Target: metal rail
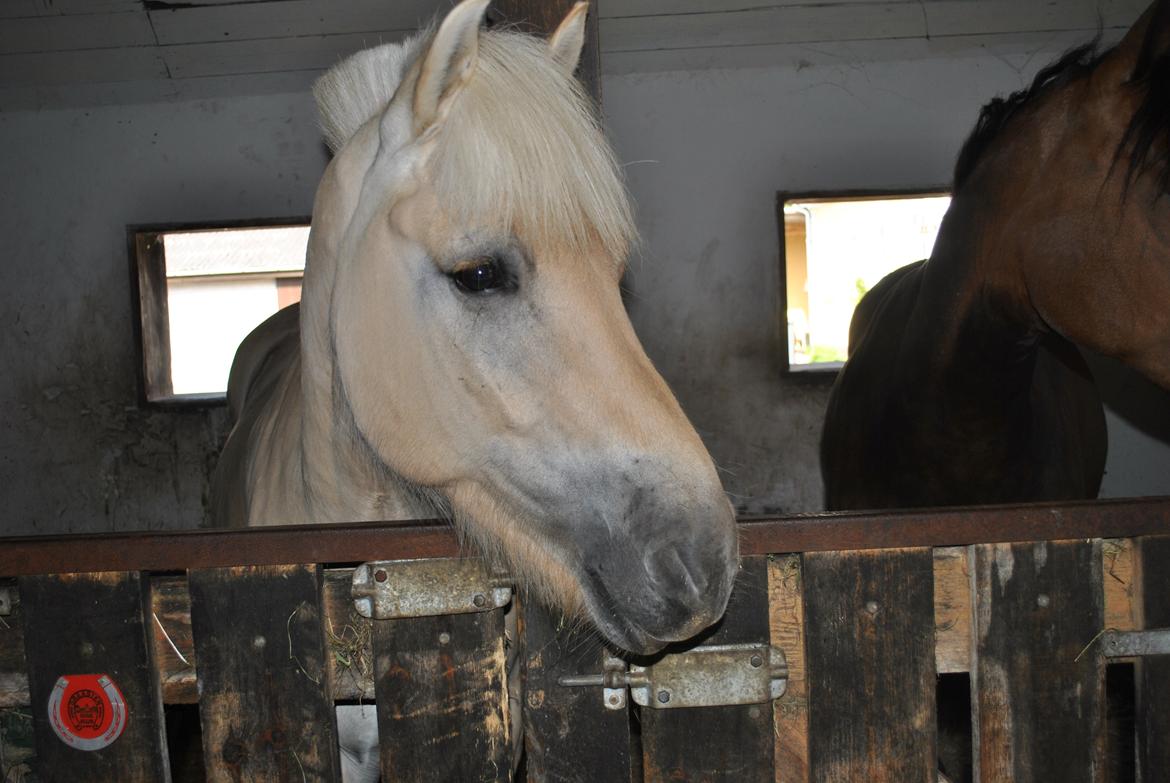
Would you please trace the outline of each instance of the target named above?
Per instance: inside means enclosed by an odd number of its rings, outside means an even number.
[[[0,577],[53,573],[116,571],[180,571],[191,568],[308,563],[344,564],[368,561],[461,556],[466,550],[455,530],[444,521],[411,521],[162,532],[97,534],[0,538]],[[827,513],[740,519],[741,551],[744,555],[802,552],[948,546],[982,543],[1093,538],[1119,538],[1170,533],[1170,497],[1068,503],[853,513]]]

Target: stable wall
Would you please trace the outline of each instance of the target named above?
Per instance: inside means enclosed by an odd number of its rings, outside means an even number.
[[[223,410],[174,411],[142,409],[137,401],[133,315],[125,227],[134,224],[297,216],[310,213],[314,188],[326,162],[308,93],[0,114],[0,235],[7,255],[0,267],[0,405],[0,500],[5,510],[2,533],[195,527],[203,523],[211,467],[226,431]],[[782,377],[777,226],[774,202],[777,190],[936,186],[948,182],[952,159],[982,103],[996,93],[1017,89],[1054,51],[1034,55],[977,57],[610,76],[603,81],[606,116],[635,199],[646,243],[630,274],[628,301],[636,329],[713,452],[731,497],[744,512],[821,509],[817,448],[828,383]],[[1165,394],[1123,375],[1110,392],[1121,397],[1113,417],[1107,495],[1170,493],[1170,438]]]

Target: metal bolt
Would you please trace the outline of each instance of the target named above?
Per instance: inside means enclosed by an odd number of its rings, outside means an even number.
[[[870,600],[865,605],[865,610],[871,615],[876,615],[879,609],[879,604],[875,601]]]
[[[487,601],[486,597],[482,593],[478,593],[473,596],[473,604],[477,607],[482,608],[486,605]]]
[[[374,577],[375,581],[382,583],[386,582],[388,578],[388,573],[384,570],[380,569],[375,572]]]
[[[660,703],[665,704],[669,702],[671,697],[669,691],[665,690],[662,690],[657,693],[657,698]]]
[[[761,709],[757,706],[752,706],[749,710],[749,717],[753,719],[759,719],[761,716]]]
[[[620,702],[620,698],[615,694],[608,696],[608,703],[613,706],[617,706]]]
[[[1037,597],[1037,605],[1042,608],[1048,607],[1050,602],[1049,596],[1046,594],[1039,594]]]
[[[441,645],[445,645],[449,643],[451,639],[449,632],[444,631],[439,634],[439,641]]]
[[[253,644],[254,649],[258,650],[262,650],[266,645],[266,639],[263,635],[258,635],[254,637]]]
[[[763,665],[763,661],[762,657],[758,654],[753,654],[750,660],[750,665],[754,668],[758,668]]]

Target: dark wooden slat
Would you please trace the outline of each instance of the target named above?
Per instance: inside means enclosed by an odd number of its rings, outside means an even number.
[[[133,236],[134,259],[136,264],[136,293],[139,305],[138,334],[141,346],[140,371],[142,400],[155,401],[170,397],[173,393],[171,366],[166,268],[163,242],[160,233],[144,232]]]
[[[575,4],[576,0],[494,0],[488,18],[519,26],[523,30],[546,36],[551,34]],[[601,0],[592,0],[587,21],[585,42],[576,74],[592,97],[601,105],[601,93],[598,19]]]
[[[399,783],[439,783],[446,780],[467,783],[507,783],[512,773],[504,636],[503,610],[469,614],[376,621],[373,630],[376,692],[383,780]]]
[[[216,568],[249,565],[276,565],[290,563],[357,563],[372,559],[399,559],[453,557],[461,555],[462,547],[449,523],[438,521],[405,521],[335,525],[298,525],[226,530],[198,530],[163,533],[131,533],[65,536],[40,536],[0,539],[0,576],[115,570],[181,571],[190,568]],[[134,569],[109,567],[121,563],[135,563]]]
[[[572,630],[562,627],[558,615],[539,605],[527,604],[523,607],[524,725],[528,780],[532,783],[594,783],[598,781],[630,781],[632,773],[629,714],[628,708],[617,711],[605,708],[602,702],[602,688],[564,687],[557,682],[562,676],[600,673],[608,653],[591,629]]]
[[[23,609],[15,579],[0,582],[0,588],[8,588],[11,605],[11,613],[5,616],[0,616],[0,707],[14,706],[27,704],[28,677],[25,653]],[[5,695],[23,693],[25,700],[18,700]]]
[[[322,617],[322,578],[319,566],[297,565],[194,570],[189,573],[192,629],[199,666],[200,715],[208,780],[241,782],[255,780],[340,781],[336,720],[327,670]]]
[[[242,530],[204,530],[155,533],[16,537],[0,539],[0,578],[33,574],[127,570],[180,571],[185,569],[306,562],[334,564],[363,562],[370,559],[457,557],[464,552],[450,524],[442,521],[401,521],[255,528]],[[1170,497],[1082,502],[1077,503],[862,513],[829,513],[739,520],[742,555],[846,550],[965,545],[981,543],[1135,537],[1170,533]]]
[[[982,781],[1094,783],[1102,779],[1104,747],[1104,667],[1100,657],[1084,651],[1101,629],[1104,617],[1100,541],[977,546],[975,550],[975,660],[973,730],[975,775]]]
[[[809,718],[809,778],[820,783],[850,783],[863,780],[875,783],[934,783],[937,775],[933,593],[933,554],[928,548],[889,551],[806,554],[803,563]]]
[[[147,629],[149,618],[149,585],[137,572],[24,577],[19,584],[24,616],[24,628],[39,780],[54,781],[93,780],[170,781],[160,694]],[[69,746],[54,732],[49,719],[49,700],[60,677],[107,674],[121,695],[127,713],[123,733],[105,747],[89,751]],[[87,714],[78,709],[65,725],[79,736]],[[103,714],[113,706],[108,702],[102,708]]]
[[[641,709],[644,778],[649,783],[665,783],[669,781],[703,781],[707,783],[763,783],[774,779],[774,733],[773,704],[726,706],[697,709]],[[769,640],[768,579],[766,557],[743,558],[741,571],[725,617],[705,644],[759,643]]]
[[[1138,700],[1138,758],[1142,783],[1167,783],[1170,779],[1170,656],[1144,658],[1137,664]],[[1145,628],[1170,628],[1170,536],[1148,537],[1140,541],[1144,624]]]

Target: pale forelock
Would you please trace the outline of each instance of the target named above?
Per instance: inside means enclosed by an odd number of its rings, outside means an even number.
[[[600,249],[621,264],[637,237],[631,207],[620,169],[603,134],[592,103],[577,80],[565,74],[550,58],[545,40],[507,30],[481,31],[476,69],[443,123],[431,164],[431,174],[438,199],[458,223],[512,232],[540,246],[578,253]],[[390,44],[358,52],[323,75],[313,87],[327,143],[335,153],[365,122],[384,111],[409,67],[424,49],[431,32],[425,31],[399,44]]]
[[[496,31],[481,33],[478,61],[473,75],[446,119],[433,158],[432,177],[440,200],[460,222],[497,227],[541,245],[581,253],[599,247],[621,263],[636,238],[632,211],[619,166],[602,132],[591,101],[579,83],[553,63],[543,40],[511,31]]]

